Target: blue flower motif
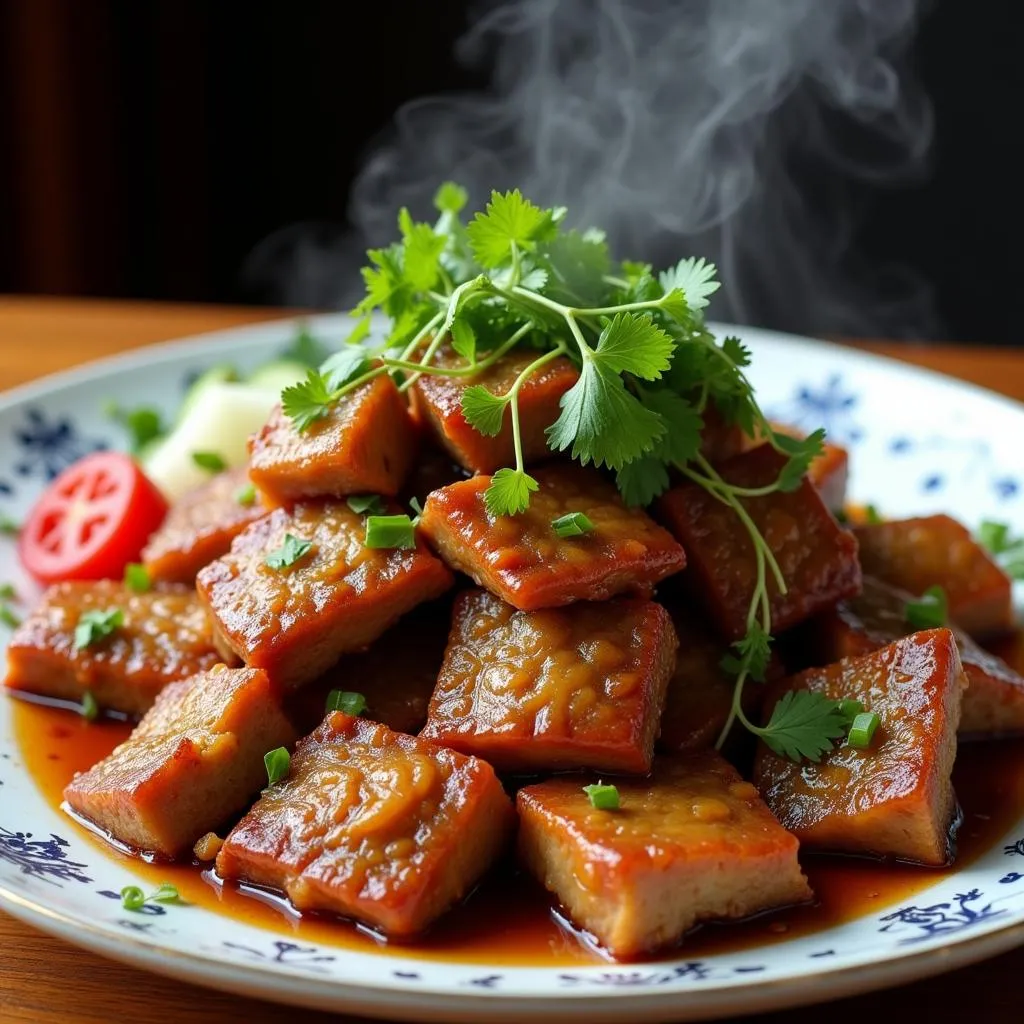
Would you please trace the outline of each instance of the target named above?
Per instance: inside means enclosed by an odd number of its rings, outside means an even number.
[[[913,442],[905,436],[894,438],[887,445],[891,454],[903,454],[910,451],[913,447]]]
[[[1024,878],[1024,874],[1015,871],[1008,873],[999,879],[1000,884],[1011,884],[1016,882],[1023,878]]]
[[[615,987],[642,987],[657,986],[684,979],[704,980],[711,974],[711,969],[701,962],[687,962],[668,969],[653,972],[636,970],[630,971],[609,971],[591,974],[559,974],[559,980],[568,985],[586,984]]]
[[[292,967],[297,967],[317,973],[328,973],[328,968],[322,965],[335,962],[338,958],[333,955],[322,954],[317,947],[304,947],[288,941],[277,940],[273,944],[273,953],[227,941],[222,942],[222,948],[240,953],[245,959],[255,960],[265,963],[274,963]]]
[[[1024,836],[1012,844],[1005,845],[1003,851],[1005,856],[1024,856]]]
[[[84,872],[88,867],[84,864],[69,860],[67,852],[70,843],[54,833],[46,840],[33,839],[33,834],[28,832],[15,832],[0,826],[0,859],[15,865],[23,875],[40,878],[55,885],[70,880],[86,883],[93,881]]]
[[[830,439],[843,443],[851,444],[863,439],[863,429],[852,419],[859,400],[857,395],[845,387],[841,375],[833,374],[822,386],[816,387],[806,384],[798,386],[789,402],[769,412],[770,418],[792,426],[810,430],[824,427]]]
[[[82,438],[69,419],[63,418],[48,419],[40,409],[30,408],[25,412],[26,424],[13,432],[14,443],[20,450],[20,457],[13,467],[16,475],[27,478],[38,477],[48,481],[56,477],[62,470],[88,453],[102,449],[106,446],[101,442]]]
[[[885,925],[878,930],[885,933],[907,925],[919,929],[918,934],[902,939],[901,944],[912,943],[941,934],[946,935],[961,931],[1006,914],[1007,910],[994,910],[991,902],[979,909],[969,906],[983,898],[980,890],[972,889],[966,893],[956,894],[951,902],[940,903],[927,907],[908,906],[902,908],[879,919]]]
[[[1016,479],[1009,477],[1003,477],[993,481],[993,487],[997,496],[1001,499],[1005,500],[1015,497],[1018,493],[1020,489],[1019,483]]]
[[[934,492],[943,488],[945,482],[944,477],[940,474],[934,473],[926,477],[922,482],[922,490],[926,492]]]

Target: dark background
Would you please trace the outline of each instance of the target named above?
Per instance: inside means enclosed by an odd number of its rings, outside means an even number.
[[[465,26],[464,2],[367,3],[350,6],[342,0],[302,0],[270,4],[202,3],[184,0],[0,0],[0,292],[268,303],[281,299],[272,286],[243,272],[246,258],[263,238],[289,224],[304,222],[332,238],[344,225],[348,186],[370,142],[402,102],[426,93],[481,84],[446,57]],[[871,190],[857,248],[870,259],[899,260],[934,286],[943,339],[1006,344],[1024,342],[1016,301],[1022,267],[1017,241],[1023,227],[1020,146],[1024,84],[1012,4],[995,0],[934,0],[918,34],[913,57],[937,112],[934,166],[930,179],[901,190]]]

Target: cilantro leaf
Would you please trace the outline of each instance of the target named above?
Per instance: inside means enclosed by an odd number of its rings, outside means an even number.
[[[594,356],[603,366],[617,373],[628,372],[647,381],[657,379],[669,366],[675,343],[671,336],[655,324],[651,314],[617,313],[612,320],[606,322],[600,335]]]
[[[538,482],[524,471],[508,468],[501,468],[493,475],[489,486],[484,496],[485,506],[488,513],[491,517],[514,516],[526,510],[529,505],[531,492],[536,492],[539,488]]]
[[[399,215],[399,222],[403,243],[403,257],[402,261],[403,279],[406,286],[413,291],[427,291],[436,284],[440,275],[439,258],[445,247],[446,241],[445,236],[436,234],[432,226],[425,223],[414,223],[407,209],[403,208]]]
[[[655,443],[665,432],[664,423],[657,414],[647,409],[627,390],[618,374],[592,357],[584,360],[580,378],[560,399],[561,412],[557,421],[546,429],[549,447],[557,452],[571,448],[571,456],[585,465],[592,462],[597,466],[606,465],[615,471],[651,450]]]
[[[758,731],[758,735],[777,754],[798,762],[805,758],[817,764],[822,755],[832,750],[833,741],[845,735],[849,722],[839,701],[829,699],[820,693],[808,691],[788,691],[776,704],[767,725]]]
[[[434,207],[441,212],[456,214],[460,213],[468,201],[468,191],[463,187],[450,181],[445,181],[438,189],[433,198]]]
[[[326,702],[326,712],[339,711],[352,716],[360,716],[368,705],[364,695],[358,692],[333,689],[329,692]]]
[[[91,609],[82,613],[77,622],[74,633],[74,646],[77,651],[94,645],[112,634],[115,630],[123,625],[124,615],[122,609],[114,607],[105,610]]]
[[[301,433],[307,430],[313,423],[327,415],[334,400],[333,394],[324,375],[317,370],[309,370],[305,381],[284,389],[281,396],[283,412],[292,420],[297,431]]]
[[[692,402],[668,388],[652,388],[641,391],[641,399],[644,405],[658,414],[664,422],[666,430],[655,446],[654,453],[666,463],[684,465],[695,458],[701,447],[703,419]]]
[[[453,321],[450,329],[451,345],[455,352],[471,363],[475,362],[477,341],[475,332],[472,326],[465,317],[457,316]]]
[[[626,504],[631,507],[644,507],[669,489],[670,479],[666,465],[661,459],[652,455],[648,455],[635,459],[621,467],[616,473],[616,484],[621,495]]]
[[[609,272],[611,263],[608,246],[603,238],[570,230],[558,234],[554,239],[538,246],[538,256],[547,272],[546,294],[559,300],[581,305],[600,305],[608,289],[604,279]],[[530,287],[524,279],[523,286]]]
[[[281,547],[269,552],[263,561],[270,568],[278,570],[292,566],[308,553],[312,547],[312,542],[295,536],[290,533],[286,533]]]
[[[708,306],[708,297],[720,288],[720,282],[714,280],[717,270],[716,266],[702,258],[696,259],[692,257],[681,260],[673,269],[663,272],[660,276],[660,281],[666,295],[677,289],[681,291],[689,308],[693,310],[700,310]]]
[[[720,667],[729,674],[737,675],[745,668],[750,677],[759,683],[764,681],[771,655],[770,645],[773,639],[764,629],[760,623],[755,621],[748,629],[744,637],[732,644],[734,653],[726,654],[720,662]]]
[[[481,385],[472,385],[463,391],[461,402],[463,414],[468,423],[485,436],[496,436],[502,428],[505,409],[509,399],[505,396],[496,395]]]
[[[550,222],[550,217],[544,211],[522,196],[519,189],[504,193],[494,191],[484,213],[478,212],[467,228],[473,254],[484,268],[497,268],[510,258],[513,246],[525,249]]]
[[[158,409],[143,406],[133,409],[125,409],[115,403],[111,403],[106,408],[107,415],[124,429],[129,437],[129,446],[132,453],[137,454],[149,443],[161,437],[167,432]]]
[[[374,494],[363,494],[361,495],[351,495],[346,498],[346,503],[350,509],[357,514],[368,513],[372,515],[382,515],[386,513],[386,506],[381,496]]]
[[[316,369],[329,354],[328,350],[310,331],[306,324],[301,324],[289,346],[282,351],[280,355],[281,359],[300,363],[311,369]]]
[[[928,588],[919,599],[907,601],[905,605],[905,617],[907,624],[916,630],[923,630],[939,628],[945,626],[948,621],[948,600],[945,591],[941,586],[936,585]]]
[[[805,438],[795,438],[779,432],[773,432],[774,444],[788,456],[787,461],[780,472],[777,483],[778,489],[784,492],[791,492],[798,489],[807,473],[811,462],[823,452],[825,433],[823,429],[818,429]]]
[[[349,347],[340,350],[329,357],[320,367],[320,371],[324,378],[328,387],[332,390],[338,390],[366,372],[370,367],[370,361],[365,351],[358,347]]]
[[[212,451],[194,451],[191,456],[194,464],[198,467],[212,473],[220,473],[227,469],[227,463],[223,457],[219,453]]]

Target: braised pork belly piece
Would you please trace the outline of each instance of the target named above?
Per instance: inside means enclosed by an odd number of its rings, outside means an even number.
[[[858,592],[861,581],[854,535],[840,527],[811,482],[805,478],[796,490],[740,500],[776,558],[788,590],[782,594],[770,572],[767,580],[773,634],[789,629],[837,600]],[[687,484],[670,491],[659,500],[659,515],[687,551],[688,567],[686,578],[696,600],[703,602],[724,636],[733,641],[745,635],[749,608],[757,577],[755,550],[751,537],[737,513],[696,484]],[[719,470],[726,482],[747,489],[774,484],[787,459],[768,445],[762,445],[720,465]]]
[[[940,586],[945,591],[950,619],[976,638],[985,638],[1008,631],[1013,625],[1011,580],[964,526],[945,514],[859,525],[853,528],[859,544],[859,556],[864,573],[913,594],[922,594],[931,586]]]
[[[301,433],[278,406],[262,430],[250,439],[249,475],[270,504],[285,505],[309,497],[338,497],[352,494],[373,493],[392,496],[398,493],[417,451],[417,432],[405,401],[388,375],[373,379],[332,405],[327,413]]]
[[[649,780],[615,780],[619,808],[605,810],[593,806],[578,777],[563,776],[520,789],[516,797],[520,817],[519,852],[526,866],[558,899],[575,922],[617,958],[635,958],[678,942],[688,930],[702,921],[743,918],[759,912],[809,900],[813,896],[797,860],[798,841],[777,823],[751,783],[743,781],[734,768],[714,751],[707,750],[656,760]]]
[[[816,692],[834,700],[855,700],[881,720],[870,746],[862,749],[841,741],[817,763],[797,763],[761,746],[755,766],[755,780],[773,814],[807,849],[886,856],[933,866],[947,865],[952,855],[952,832],[958,813],[951,779],[963,689],[967,684],[952,631],[946,628],[917,632],[873,653],[798,674],[769,689],[764,707],[771,708],[787,690]]]
[[[718,638],[713,627],[691,603],[671,599],[666,606],[671,615],[679,641],[674,670],[668,684],[657,749],[667,753],[680,752],[714,746],[726,724],[732,704],[736,677],[722,669],[723,658],[730,653],[729,645]],[[742,706],[747,715],[755,717],[760,698],[757,685],[753,684],[743,689]],[[766,675],[767,680],[779,679],[786,670],[773,650]],[[740,738],[741,730],[737,727],[729,739]]]
[[[6,687],[52,698],[80,702],[88,692],[100,708],[137,716],[148,710],[165,685],[201,672],[223,660],[216,650],[210,622],[193,589],[176,585],[160,585],[140,594],[115,581],[75,581],[52,585],[43,595],[40,603],[16,630],[8,646]],[[91,620],[97,621],[97,628],[89,629]]]
[[[150,538],[141,556],[151,580],[192,584],[198,571],[211,561],[227,552],[233,539],[250,523],[264,515],[267,510],[243,468],[216,474],[207,482],[183,496],[172,505],[162,525]]]
[[[531,772],[578,768],[643,773],[649,770],[668,680],[674,664],[677,641],[669,614],[659,605],[642,599],[616,599],[601,603],[579,602],[563,608],[522,613],[484,590],[461,593],[456,600],[450,638],[422,736],[488,761],[500,771]]]
[[[219,664],[209,671],[166,687],[126,741],[93,768],[76,776],[63,793],[70,809],[95,824],[116,840],[135,849],[173,859],[189,851],[199,838],[244,809],[266,779],[265,752],[294,742],[294,732],[265,673],[247,668],[231,669]]]
[[[427,374],[421,375],[411,389],[414,411],[431,430],[434,436],[455,461],[470,471],[488,474],[516,462],[510,414],[506,415],[501,431],[495,436],[484,435],[466,421],[461,406],[462,395],[467,387],[478,384],[495,394],[505,394],[535,358],[536,352],[528,350],[510,353],[480,373],[467,377],[448,377]],[[557,420],[560,413],[560,398],[578,381],[579,373],[568,359],[559,357],[531,373],[521,385],[518,394],[521,444],[525,461],[531,462],[550,457],[545,430]],[[466,362],[446,344],[440,350],[432,362],[439,367],[456,367]]]
[[[495,517],[487,512],[483,499],[491,478],[481,475],[432,492],[424,508],[420,529],[446,562],[521,611],[564,605],[579,600],[599,601],[625,592],[649,596],[655,584],[684,568],[685,554],[673,537],[642,511],[626,509],[614,486],[595,471],[569,463],[551,464],[533,471],[540,490],[532,495],[529,508],[520,515]],[[570,513],[582,513],[594,527],[581,535],[560,537],[552,523]]]
[[[869,576],[864,576],[862,594],[842,601],[808,625],[817,652],[823,663],[870,653],[914,631],[907,620],[907,607],[918,599]],[[979,739],[1024,732],[1024,678],[997,656],[984,649],[960,628],[950,625],[969,685],[963,694],[959,732],[960,738]]]
[[[217,870],[223,878],[245,881],[283,891],[298,909],[334,913],[366,923],[395,938],[414,937],[471,889],[503,848],[514,825],[514,811],[490,765],[417,738],[393,732],[382,725],[334,712],[295,749],[287,778],[269,787],[229,835],[217,857]]]
[[[323,720],[327,701],[333,691],[357,694],[367,701],[363,717],[382,723],[397,732],[415,734],[426,724],[429,703],[443,662],[452,610],[450,601],[442,599],[422,605],[410,612],[363,652],[343,656],[339,662],[296,694],[289,704],[289,710],[307,733]]]
[[[417,540],[415,548],[372,548],[365,546],[366,520],[344,503],[314,502],[298,504],[290,513],[280,508],[252,524],[233,541],[230,552],[205,567],[197,577],[198,594],[209,609],[219,649],[241,658],[247,665],[266,669],[278,683],[292,687],[311,681],[335,664],[343,654],[365,649],[410,609],[445,592],[453,583],[452,573]]]

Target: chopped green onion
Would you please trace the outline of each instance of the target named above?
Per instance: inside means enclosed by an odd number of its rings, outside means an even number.
[[[862,749],[870,747],[874,735],[880,723],[879,717],[875,712],[858,714],[854,719],[849,731],[847,741],[849,746]]]
[[[380,549],[411,549],[416,547],[414,523],[408,515],[398,515],[378,516],[372,515],[367,518],[364,545],[369,548]]]
[[[74,648],[78,650],[84,649],[95,644],[112,634],[115,629],[123,625],[124,618],[123,611],[119,608],[110,608],[105,610],[94,609],[86,611],[80,616],[74,632]]]
[[[272,786],[287,776],[290,769],[290,755],[287,749],[282,746],[266,753],[264,759],[268,780],[268,785]]]
[[[172,883],[162,882],[159,887],[148,899],[157,902],[176,902],[180,900],[180,895],[176,887]]]
[[[865,513],[866,523],[870,525],[877,525],[883,523],[884,519],[874,504],[868,504],[865,508]]]
[[[345,500],[348,506],[354,513],[359,514],[369,513],[373,515],[383,515],[386,511],[386,507],[381,497],[375,494],[365,494],[363,495],[351,495]]]
[[[84,691],[80,707],[80,714],[88,721],[95,721],[99,716],[100,709],[97,701],[90,691]]]
[[[264,559],[266,565],[273,569],[280,569],[292,566],[300,559],[309,552],[313,542],[296,537],[290,533],[286,533],[281,547],[270,552]]]
[[[152,583],[148,569],[143,565],[139,563],[129,563],[125,566],[124,575],[124,583],[131,590],[137,593],[144,593],[150,590]]]
[[[565,538],[584,535],[594,529],[594,524],[586,515],[580,512],[571,512],[553,520],[551,524],[554,531],[559,538]]]
[[[423,513],[423,506],[417,497],[413,496],[409,501],[409,505],[417,516],[414,522],[418,522]]]
[[[987,520],[981,523],[977,536],[980,544],[986,548],[989,552],[995,555],[1003,553],[1010,545],[1009,541],[1010,533],[1009,523]]]
[[[357,692],[337,690],[331,690],[327,698],[326,707],[326,712],[340,711],[353,716],[358,716],[367,708],[367,702],[364,696]]]
[[[0,514],[0,534],[14,537],[20,533],[20,525],[13,519]]]
[[[864,705],[859,700],[853,699],[844,699],[839,702],[839,709],[840,713],[847,721],[852,723],[855,718],[864,711]]]
[[[212,473],[218,473],[224,471],[227,467],[227,463],[221,455],[215,452],[196,451],[192,453],[192,460],[196,466]]]
[[[256,500],[256,491],[255,486],[251,483],[247,483],[236,490],[234,494],[234,499],[236,503],[244,507],[249,507],[254,505]]]
[[[144,906],[146,899],[144,892],[139,886],[130,885],[122,888],[120,893],[124,909],[132,911],[140,910]]]
[[[905,621],[916,630],[921,630],[939,628],[946,625],[948,617],[948,604],[945,592],[941,586],[932,586],[927,589],[920,599],[907,602],[905,606]]]
[[[602,810],[616,810],[620,808],[619,794],[616,786],[601,783],[584,786],[583,790],[588,796],[591,804],[594,808]]]

